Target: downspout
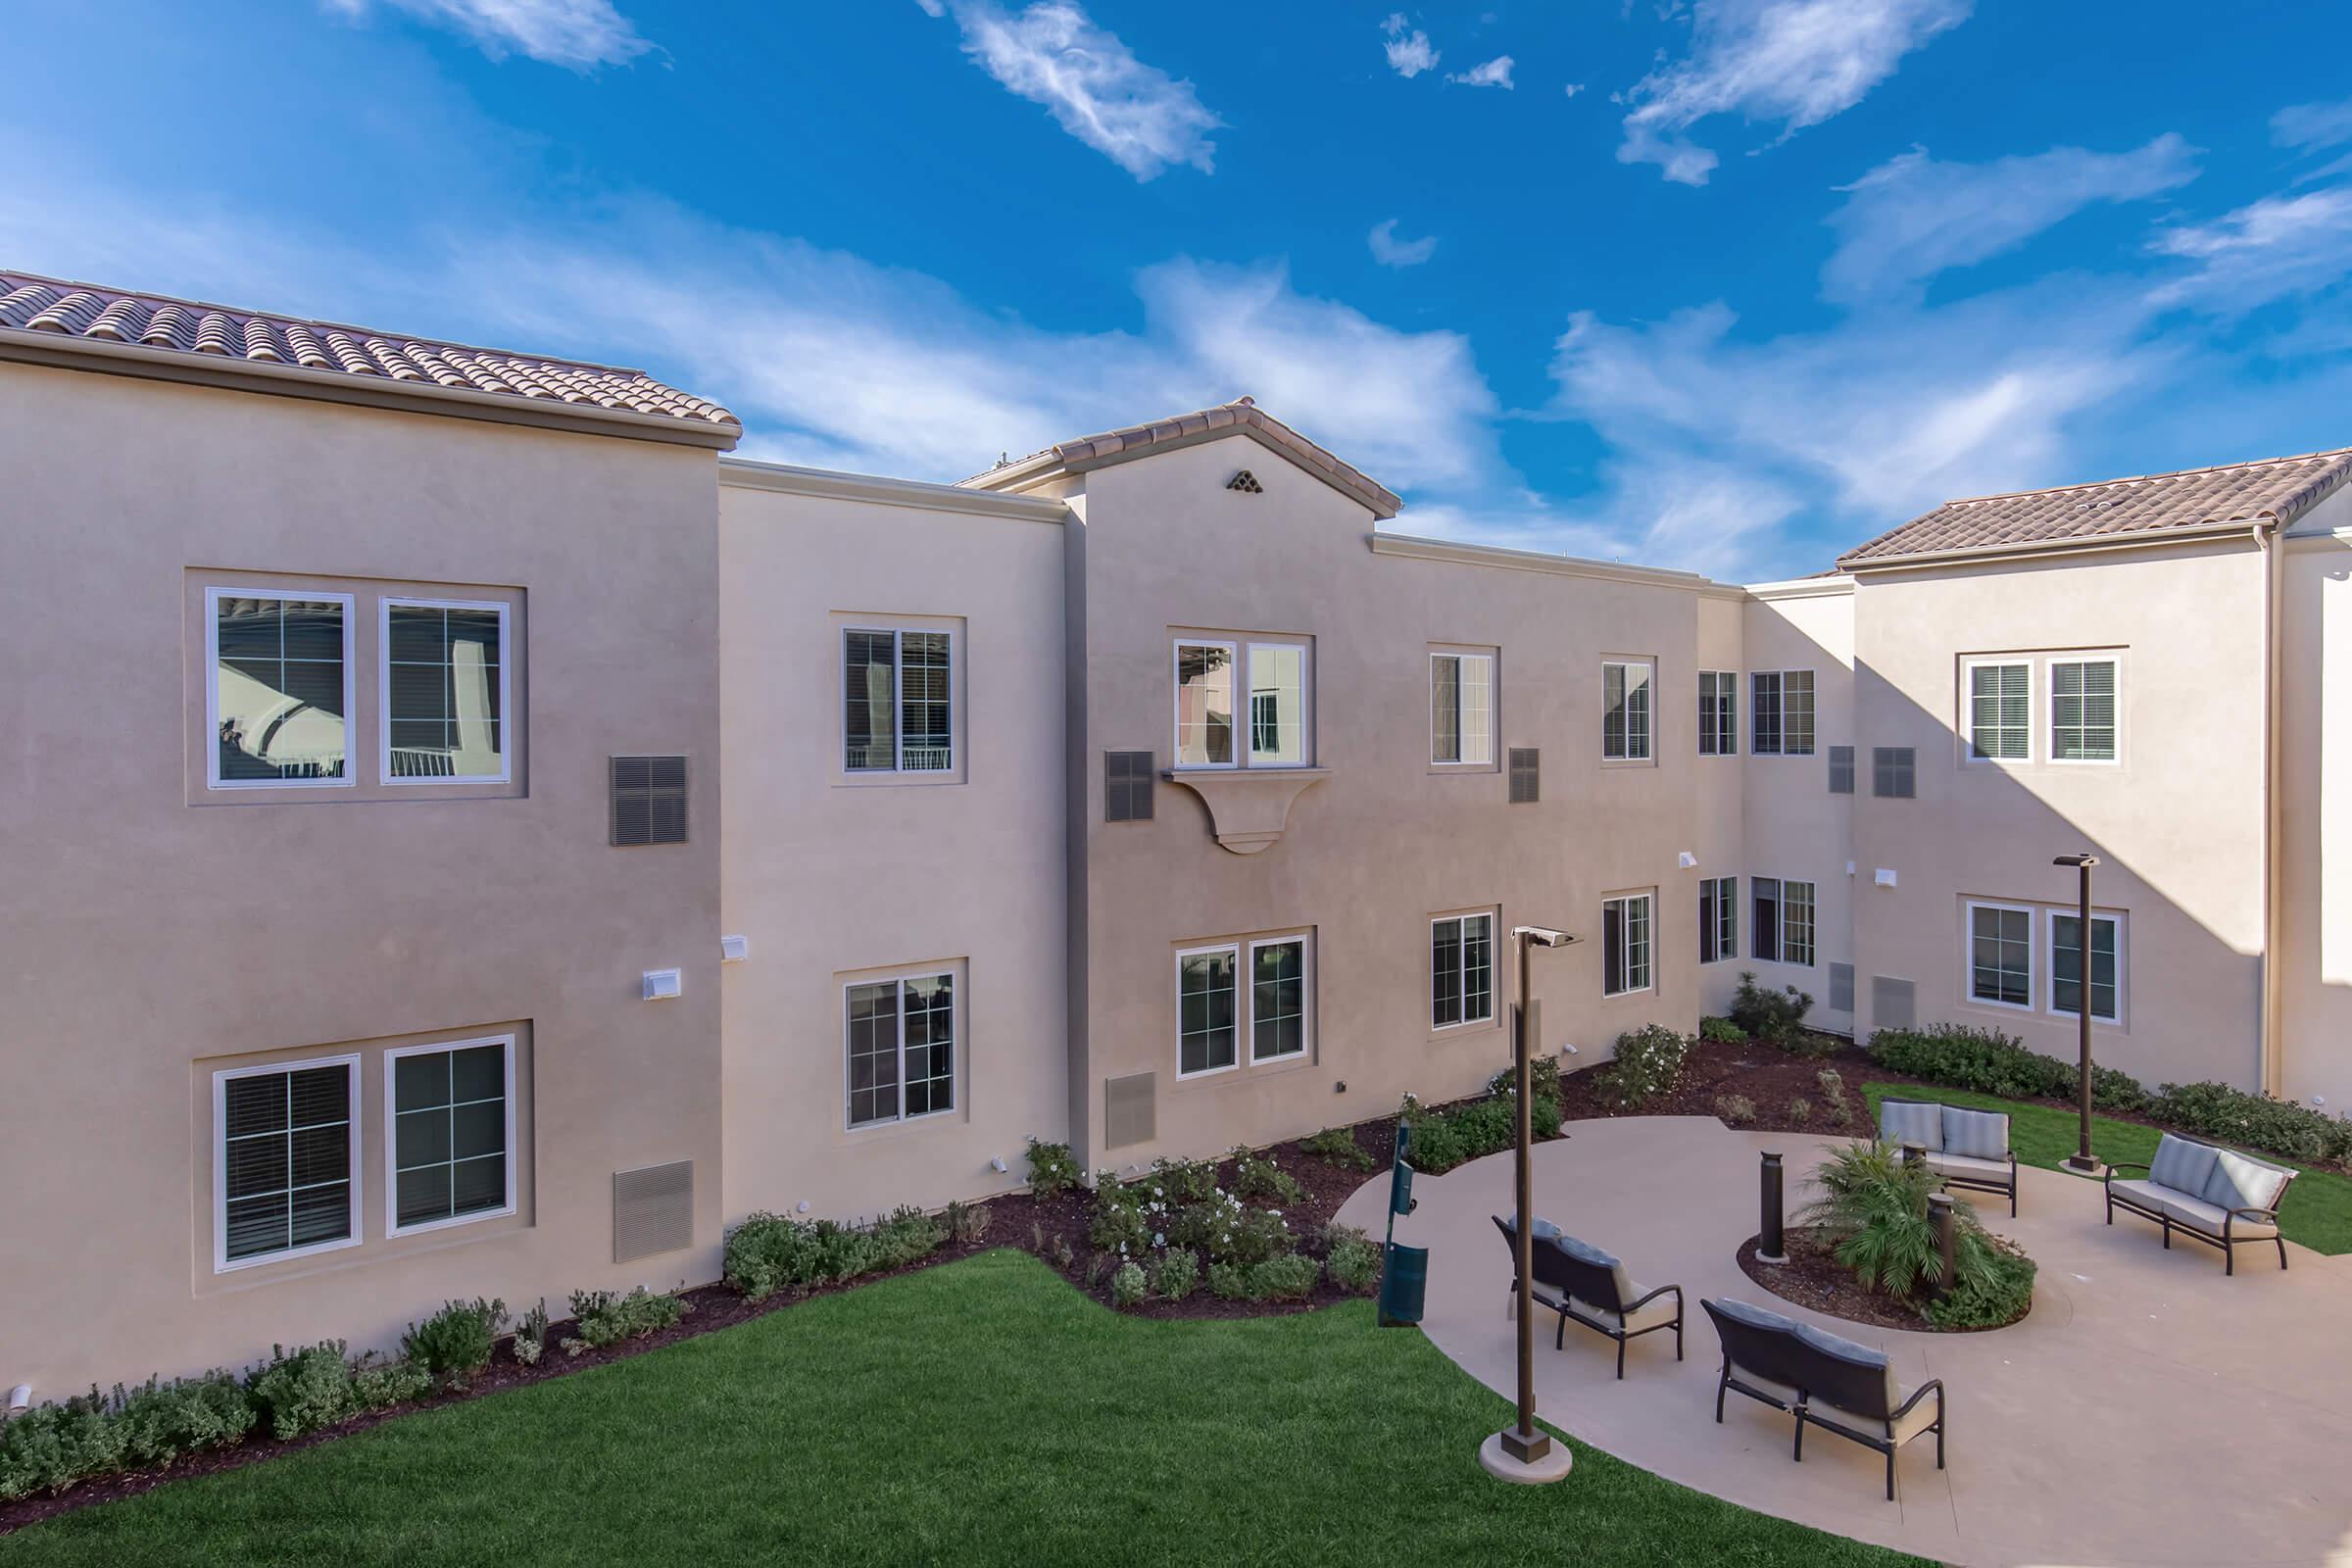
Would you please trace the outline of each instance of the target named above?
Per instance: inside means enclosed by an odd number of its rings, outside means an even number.
[[[2285,552],[2273,523],[2257,523],[2251,534],[2263,557],[2264,716],[2263,808],[2263,884],[2259,1090],[2266,1095],[2283,1094],[2284,1058],[2280,943],[2283,924],[2281,875],[2283,854],[2282,774],[2283,640],[2281,622],[2282,584]]]

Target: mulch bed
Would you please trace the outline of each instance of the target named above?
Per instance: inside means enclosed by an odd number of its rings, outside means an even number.
[[[1979,1333],[2009,1326],[2024,1319],[2024,1313],[2010,1324],[1948,1328],[1931,1322],[1917,1308],[1884,1293],[1865,1288],[1834,1255],[1834,1243],[1817,1227],[1788,1227],[1783,1234],[1788,1261],[1780,1264],[1760,1263],[1756,1258],[1759,1238],[1751,1237],[1739,1248],[1738,1264],[1751,1281],[1779,1298],[1829,1315],[1869,1326],[1931,1333]]]

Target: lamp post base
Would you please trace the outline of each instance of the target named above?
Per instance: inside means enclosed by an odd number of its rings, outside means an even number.
[[[1482,1469],[1496,1479],[1515,1484],[1530,1485],[1549,1484],[1567,1478],[1574,1460],[1569,1446],[1540,1433],[1535,1436],[1538,1447],[1528,1459],[1515,1456],[1514,1447],[1523,1446],[1518,1431],[1506,1429],[1488,1438],[1478,1453]]]
[[[2062,1164],[2068,1171],[2082,1175],[2095,1175],[2103,1169],[2102,1162],[2095,1156],[2086,1156],[2079,1154],[2070,1154],[2063,1159]]]

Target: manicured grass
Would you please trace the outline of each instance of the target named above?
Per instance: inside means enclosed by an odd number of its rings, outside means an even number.
[[[1475,1448],[1509,1410],[1410,1330],[1376,1330],[1368,1302],[1277,1319],[1169,1322],[1121,1318],[1085,1299],[1030,1255],[1002,1250],[832,1297],[604,1368],[397,1420],[341,1442],[73,1514],[0,1540],[6,1568],[74,1564],[335,1564],[738,1563],[1317,1563],[1889,1565],[1916,1560],[1742,1510],[1579,1446],[1568,1484],[1530,1490],[1492,1482],[1476,1466]]]
[[[2011,1114],[2011,1146],[2021,1163],[2056,1169],[2079,1146],[2079,1117],[2076,1110],[2013,1101],[1974,1092],[1926,1086],[1872,1083],[1863,1087],[1874,1126],[1881,1096],[1891,1093],[1898,1098],[1932,1099],[1956,1105],[2000,1110]],[[2352,1178],[2262,1153],[2259,1157],[2304,1171],[2289,1187],[2278,1219],[2286,1239],[2328,1255],[2352,1252]],[[2141,1124],[2093,1115],[2093,1152],[2104,1159],[2145,1163],[2153,1157],[2161,1131]],[[2145,1172],[2133,1171],[2125,1174],[2137,1178]]]

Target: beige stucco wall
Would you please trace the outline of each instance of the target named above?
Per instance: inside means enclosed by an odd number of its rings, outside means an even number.
[[[1729,755],[1697,756],[1691,760],[1694,778],[1692,848],[1700,866],[1689,875],[1697,878],[1739,877],[1742,906],[1739,929],[1740,952],[1746,952],[1748,936],[1743,770],[1747,740],[1747,706],[1744,650],[1750,606],[1736,591],[1700,595],[1696,608],[1697,650],[1693,669],[1734,673],[1740,685],[1738,749]],[[1735,955],[1696,967],[1700,1011],[1710,1015],[1722,1015],[1732,1000],[1744,959]],[[1693,683],[1689,704],[1696,723],[1696,691]],[[1693,955],[1697,952],[1693,907]]]
[[[850,1219],[907,1203],[935,1206],[1020,1184],[1026,1137],[1062,1141],[1066,1122],[1063,780],[1062,523],[1038,507],[957,492],[894,504],[751,487],[761,470],[730,464],[719,494],[725,752],[724,929],[748,938],[748,958],[724,966],[728,1220],[760,1208]],[[947,781],[842,773],[841,623],[883,624],[893,617],[930,617],[956,634],[960,765]],[[848,1129],[843,985],[854,978],[919,967],[956,971],[961,992],[956,1110],[894,1125]]]
[[[0,915],[5,1256],[13,1299],[0,1320],[0,1384],[30,1382],[40,1395],[245,1359],[326,1335],[379,1347],[450,1296],[492,1295],[517,1305],[573,1289],[710,1278],[719,1235],[716,540],[708,452],[56,370],[0,368],[0,466],[14,568],[0,582],[0,648],[16,677],[0,685],[0,857],[9,885]],[[191,567],[520,589],[527,606],[527,790],[508,799],[253,799],[191,806],[182,785],[190,717],[183,599]],[[363,1054],[362,1246],[219,1275],[213,1268],[210,1075],[216,1067],[331,1053]],[[384,1238],[380,1052],[388,1042],[518,1032],[518,1213],[397,1240]],[[693,759],[694,843],[649,850],[608,848],[607,756],[681,752]],[[615,1169],[695,1160],[698,1224],[693,1249],[614,1266],[611,1192]],[[658,965],[683,968],[683,997],[646,1004],[639,976]]]
[[[1429,1026],[1429,918],[1450,910],[1499,908],[1498,936],[1519,921],[1561,926],[1587,939],[1582,947],[1538,956],[1545,1050],[1575,1043],[1589,1065],[1625,1030],[1655,1019],[1688,1031],[1698,1017],[1693,873],[1675,863],[1696,835],[1694,663],[1699,611],[1696,589],[1373,554],[1368,512],[1244,438],[1229,438],[1102,468],[1084,475],[1085,859],[1089,1158],[1101,1161],[1104,1078],[1156,1072],[1156,1141],[1116,1150],[1114,1165],[1273,1140],[1388,1112],[1407,1090],[1432,1100],[1472,1092],[1507,1059],[1503,1004],[1492,1024],[1433,1032]],[[1152,749],[1165,766],[1171,748],[1171,644],[1178,628],[1312,638],[1314,760],[1331,775],[1298,795],[1281,840],[1254,856],[1233,855],[1213,841],[1208,811],[1188,788],[1161,782],[1152,822],[1103,824],[1100,758],[1105,749]],[[1301,1061],[1242,1068],[1181,1082],[1176,1075],[1176,951],[1206,940],[1303,928],[1315,931],[1316,1045]],[[1429,652],[1433,643],[1499,648],[1497,762],[1512,746],[1543,750],[1543,801],[1511,807],[1504,770],[1435,770],[1430,763]],[[1602,766],[1599,666],[1604,654],[1656,658],[1655,765]],[[1605,893],[1657,889],[1653,989],[1602,999],[1599,904]],[[1264,483],[1262,496],[1223,488],[1241,466]],[[1501,1002],[1516,984],[1505,942],[1494,970]]]
[[[2281,1003],[2284,1052],[2282,1093],[2306,1101],[2318,1096],[2331,1111],[2352,1108],[2352,496],[2341,493],[2314,511],[2285,548],[2282,593],[2283,661],[2282,707]]]
[[[2056,557],[1956,571],[1869,573],[1856,592],[1857,740],[1864,771],[1854,803],[1859,992],[1867,1030],[1872,974],[1915,980],[1919,1019],[1999,1027],[2047,1054],[2073,1054],[2077,1023],[2047,1011],[2046,943],[2036,917],[2035,1006],[2026,1011],[1970,1001],[1965,993],[1962,903],[1968,897],[2047,906],[2073,904],[2076,873],[2049,863],[2059,853],[2095,852],[2094,906],[2125,912],[2129,998],[2122,1025],[2095,1028],[2096,1055],[2145,1081],[2220,1078],[2250,1089],[2258,1082],[2260,960],[2263,925],[2263,557],[2248,540],[2195,547]],[[1961,659],[1970,654],[2119,649],[2122,662],[2122,760],[2119,765],[1968,763],[1960,721]],[[1869,794],[1868,748],[1906,744],[1918,748],[1917,800],[1878,800]],[[2035,758],[2046,756],[2045,693],[2036,674]],[[1895,890],[1869,885],[1878,867],[1897,872]]]

